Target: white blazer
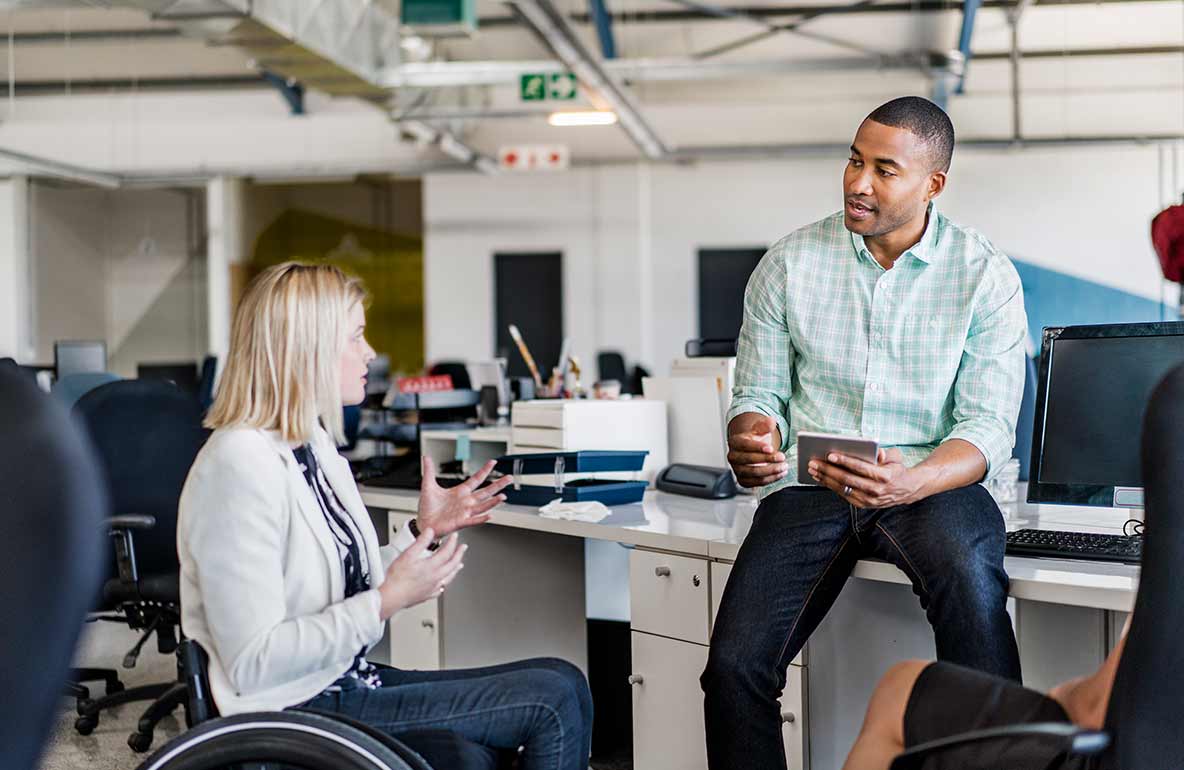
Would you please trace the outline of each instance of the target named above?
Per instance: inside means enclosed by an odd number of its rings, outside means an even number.
[[[183,631],[209,652],[209,679],[214,700],[222,715],[287,708],[311,699],[346,672],[359,651],[373,647],[383,636],[378,587],[384,580],[386,566],[414,541],[405,527],[390,545],[380,549],[375,531],[348,467],[326,432],[318,427],[311,443],[325,476],[363,536],[372,589],[345,600],[342,562],[334,538],[292,452],[276,431],[236,428],[216,430],[194,461],[180,499],[177,535]]]

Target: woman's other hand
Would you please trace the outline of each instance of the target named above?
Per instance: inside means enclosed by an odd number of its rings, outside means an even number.
[[[413,544],[390,564],[386,572],[385,580],[378,588],[381,598],[380,614],[383,621],[387,620],[397,611],[439,596],[452,581],[463,566],[462,558],[468,547],[460,544],[455,534],[445,539],[440,548],[434,551],[427,549],[437,535],[429,528],[424,530]]]
[[[417,528],[422,532],[430,528],[441,538],[464,528],[483,524],[490,519],[488,512],[507,499],[501,493],[512,481],[512,477],[507,476],[483,488],[478,489],[493,470],[495,462],[490,460],[475,474],[459,485],[450,489],[443,488],[437,483],[435,465],[430,457],[424,456],[422,460],[422,480],[417,517]]]

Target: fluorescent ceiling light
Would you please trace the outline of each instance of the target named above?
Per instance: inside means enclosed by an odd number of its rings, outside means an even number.
[[[618,120],[616,113],[609,111],[565,111],[552,113],[547,120],[551,126],[602,126],[615,124]]]

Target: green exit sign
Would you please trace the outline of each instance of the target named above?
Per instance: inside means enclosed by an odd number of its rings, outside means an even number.
[[[575,99],[578,93],[577,80],[573,74],[567,73],[533,73],[520,75],[520,95],[522,101],[570,101]]]

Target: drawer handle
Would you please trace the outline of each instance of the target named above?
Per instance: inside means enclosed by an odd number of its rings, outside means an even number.
[[[435,625],[434,621],[427,619],[421,621],[422,627],[426,629],[434,629]]]
[[[786,711],[781,714],[781,718],[784,723],[791,724],[796,721],[796,715],[790,711]]]
[[[694,587],[701,587],[701,580],[699,575],[693,575],[692,582]]]
[[[671,575],[671,571],[670,567],[666,566],[660,566],[655,568],[655,577],[668,577]]]
[[[638,674],[633,674],[628,677],[628,683],[631,685],[642,685],[644,680],[642,675]]]

